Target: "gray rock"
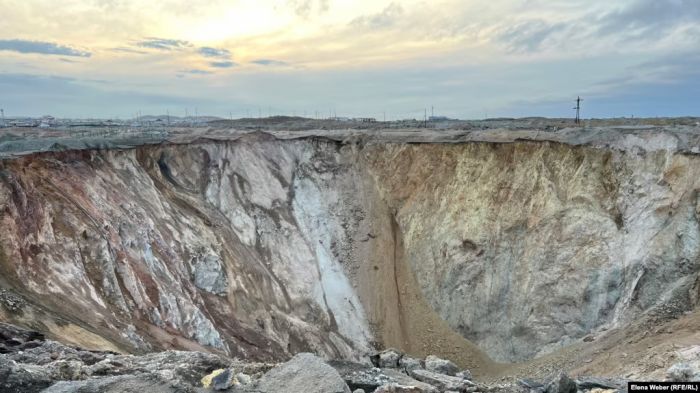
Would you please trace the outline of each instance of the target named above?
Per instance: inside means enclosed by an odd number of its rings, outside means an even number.
[[[627,385],[626,381],[619,379],[615,379],[592,377],[579,377],[575,380],[578,390],[584,391],[598,388],[599,389],[618,389],[620,390],[626,387]]]
[[[230,369],[225,369],[220,373],[212,378],[211,383],[211,387],[215,390],[226,390],[233,386],[235,382],[237,382],[233,370],[229,368]]]
[[[248,385],[252,383],[252,378],[250,375],[243,373],[238,373],[237,375],[236,373],[236,378],[241,385]]]
[[[700,370],[688,363],[681,362],[673,365],[667,370],[666,377],[667,381],[674,382],[687,382],[696,381],[700,380]]]
[[[346,361],[332,361],[329,364],[336,369],[348,386],[352,389],[362,389],[366,391],[372,392],[381,385],[395,381],[389,377],[378,368],[369,367],[365,365],[358,363]]]
[[[408,356],[403,356],[399,361],[399,367],[408,373],[412,370],[417,369],[423,369],[424,367],[422,362],[420,359],[416,359]]]
[[[280,392],[293,393],[351,393],[349,388],[336,370],[320,358],[310,353],[302,353],[295,356],[289,361],[274,368],[265,374],[257,384],[256,391],[260,393],[276,393]]]
[[[566,373],[562,372],[546,385],[546,393],[577,393],[577,385]]]
[[[208,292],[219,295],[223,295],[227,292],[228,284],[225,270],[223,269],[221,261],[217,255],[211,254],[197,256],[193,261],[193,270],[194,282],[197,287]]]
[[[38,346],[11,353],[5,355],[6,357],[19,363],[39,365],[46,365],[56,361],[78,361],[87,365],[92,365],[110,356],[114,353],[106,352],[88,351],[77,348],[73,348],[54,341],[47,340],[47,341],[40,342]]]
[[[40,333],[4,323],[0,323],[0,354],[15,353],[20,352],[35,347],[40,346],[44,339],[44,335]]]
[[[413,387],[418,388],[420,392],[425,393],[437,393],[437,389],[433,385],[423,382],[422,382],[396,370],[388,369],[383,369],[382,372],[394,382],[401,386],[408,387]]]
[[[471,373],[470,370],[463,370],[459,372],[454,376],[464,379],[472,381],[473,377]]]
[[[540,389],[544,391],[545,387],[542,383],[529,379],[520,379],[519,381],[518,379],[518,384],[526,388],[531,389]]]
[[[454,363],[448,360],[442,359],[436,356],[430,355],[425,359],[425,368],[426,370],[434,372],[451,376],[455,376],[460,370]]]
[[[75,360],[58,360],[46,366],[46,368],[49,372],[52,379],[59,380],[78,380],[85,379],[89,374],[88,368],[83,362]]]
[[[475,384],[468,380],[453,376],[451,376],[427,370],[421,370],[417,369],[411,371],[410,375],[417,380],[431,385],[437,387],[440,391],[449,390],[466,391],[476,387]]]
[[[176,380],[181,384],[187,384],[193,386],[198,386],[203,376],[210,374],[212,370],[230,368],[232,361],[217,355],[198,352],[174,351],[165,351],[141,356],[120,355],[108,358],[90,367],[91,375],[102,375],[106,376],[128,374],[137,371],[141,371],[159,375],[164,375],[168,373],[173,373]]]
[[[397,383],[391,383],[382,386],[376,389],[373,393],[423,393],[423,390],[419,389],[418,387],[401,385]]]
[[[403,354],[396,349],[390,348],[371,356],[372,361],[375,366],[381,368],[398,368],[400,359],[403,357]]]
[[[396,369],[386,369],[374,368],[358,363],[346,361],[331,361],[329,364],[337,370],[351,389],[362,389],[368,392],[373,392],[379,387],[390,384],[396,384],[404,386],[415,386],[421,389],[425,392],[436,392],[437,390],[432,386],[414,379],[402,372]]]
[[[38,392],[45,388],[49,387],[53,382],[47,372],[40,367],[19,364],[0,355],[0,393],[33,393]]]
[[[365,390],[361,389],[356,389],[351,393],[366,393]]]
[[[47,389],[42,391],[42,393],[195,393],[194,387],[183,385],[178,385],[148,374],[142,374],[140,375],[127,375],[106,377],[84,381],[58,382]]]

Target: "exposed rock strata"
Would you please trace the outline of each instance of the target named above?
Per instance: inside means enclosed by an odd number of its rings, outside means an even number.
[[[131,351],[175,348],[213,351],[258,360],[280,359],[307,350],[333,358],[364,358],[373,340],[423,356],[435,352],[474,368],[491,364],[463,336],[498,360],[523,360],[547,352],[600,330],[621,325],[661,305],[672,316],[696,306],[700,235],[697,218],[700,163],[696,157],[658,148],[646,153],[635,144],[625,151],[540,142],[440,144],[345,144],[313,139],[283,141],[252,135],[233,142],[212,142],[118,150],[50,153],[3,161],[0,171],[0,283],[6,292],[0,298],[0,318],[28,325],[86,346]]]

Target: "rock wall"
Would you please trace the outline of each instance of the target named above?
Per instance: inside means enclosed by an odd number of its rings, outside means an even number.
[[[362,201],[354,196],[352,176],[336,152],[336,144],[307,142],[283,143],[252,138],[248,141],[145,148],[122,151],[92,151],[41,155],[5,162],[0,173],[1,246],[5,285],[26,297],[61,326],[71,324],[105,338],[119,348],[130,351],[163,348],[206,348],[245,358],[278,359],[300,351],[312,351],[339,358],[353,358],[368,352],[371,337],[363,309],[340,263],[351,252],[346,248],[359,219],[354,212]],[[5,312],[4,318],[41,324],[40,319]]]
[[[310,138],[284,141],[253,134],[237,140],[110,150],[37,154],[3,162],[0,168],[0,286],[26,306],[12,308],[0,305],[0,318],[51,333],[80,345],[129,351],[176,348],[210,350],[250,359],[275,360],[303,351],[318,352],[330,358],[359,358],[370,350],[373,342],[400,347],[416,355],[441,354],[471,367],[494,366],[473,344],[498,361],[517,361],[546,353],[598,330],[624,325],[641,314],[661,311],[676,314],[696,306],[699,242],[697,195],[700,167],[697,157],[661,150],[649,153],[571,146],[546,142],[431,144],[345,144]]]
[[[595,331],[620,326],[661,304],[664,312],[677,315],[697,304],[699,257],[698,196],[700,165],[698,158],[669,152],[635,153],[544,143],[522,143],[511,144],[417,145],[387,145],[374,147],[364,152],[383,198],[396,212],[397,221],[404,238],[407,259],[429,304],[450,326],[475,343],[498,361],[517,361],[546,353]]]

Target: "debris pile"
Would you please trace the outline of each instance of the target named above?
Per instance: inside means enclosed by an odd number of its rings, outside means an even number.
[[[287,362],[278,364],[245,362],[218,355],[198,352],[168,351],[137,356],[98,351],[91,351],[48,340],[40,333],[0,323],[0,393],[67,393],[71,392],[90,393],[143,392],[176,393],[226,392],[235,393],[475,393],[537,393],[624,392],[626,381],[590,377],[574,379],[562,372],[545,381],[539,382],[528,380],[502,384],[486,384],[473,380],[469,370],[461,370],[451,361],[434,356],[423,359],[413,358],[395,349],[388,349],[370,356],[365,363],[346,361],[326,361],[311,353],[299,353]],[[697,375],[698,370],[686,364],[669,369],[669,380],[676,380],[682,376]]]

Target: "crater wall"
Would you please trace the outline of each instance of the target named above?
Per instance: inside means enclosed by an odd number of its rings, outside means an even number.
[[[445,355],[473,368],[495,366],[488,357],[501,362],[520,361],[544,354],[598,331],[623,325],[644,313],[678,314],[696,306],[699,239],[697,194],[700,164],[695,156],[660,150],[653,152],[627,151],[543,142],[436,144],[338,142],[313,138],[280,141],[271,136],[249,135],[235,141],[214,141],[119,150],[95,150],[43,153],[3,161],[0,168],[0,283],[6,296],[17,296],[27,305],[19,309],[0,305],[0,319],[46,331],[80,345],[134,352],[168,348],[204,349],[256,360],[281,359],[302,351],[314,351],[331,358],[358,359],[376,346],[396,346],[418,355]]]

